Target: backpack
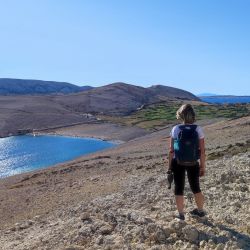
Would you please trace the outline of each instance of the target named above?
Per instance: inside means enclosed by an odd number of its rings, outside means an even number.
[[[175,158],[177,159],[177,163],[184,166],[195,165],[200,157],[199,146],[199,137],[197,131],[196,132],[197,125],[180,125],[179,127],[180,131],[178,135],[177,139],[174,140],[174,146]]]

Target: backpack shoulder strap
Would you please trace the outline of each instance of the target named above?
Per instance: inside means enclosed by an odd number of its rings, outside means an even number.
[[[196,129],[198,126],[195,124],[192,124],[191,127],[193,130],[197,130]]]

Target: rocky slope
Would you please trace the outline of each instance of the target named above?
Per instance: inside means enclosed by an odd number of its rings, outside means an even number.
[[[250,249],[250,219],[249,214],[250,200],[249,183],[250,179],[249,150],[250,137],[249,133],[250,117],[221,122],[205,126],[207,153],[212,159],[207,161],[207,169],[206,176],[201,179],[201,186],[205,195],[207,216],[202,219],[193,218],[187,214],[185,223],[174,218],[175,210],[173,191],[166,188],[167,143],[168,129],[159,131],[130,141],[112,149],[78,159],[63,165],[45,170],[8,178],[0,181],[0,195],[2,220],[0,235],[0,242],[2,249],[133,249],[229,249]],[[185,191],[186,199],[186,212],[194,207],[194,202],[187,184]],[[215,156],[214,152],[222,152]]]

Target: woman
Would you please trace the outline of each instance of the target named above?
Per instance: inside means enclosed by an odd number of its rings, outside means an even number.
[[[184,211],[184,197],[183,195],[185,183],[185,172],[187,172],[188,179],[190,187],[194,195],[197,208],[191,211],[190,214],[201,217],[205,216],[205,213],[203,209],[204,201],[204,197],[200,189],[199,177],[204,176],[205,172],[205,153],[204,134],[200,126],[194,124],[195,120],[195,113],[192,106],[190,104],[186,104],[181,106],[178,110],[176,114],[177,119],[181,119],[183,124],[179,124],[173,127],[170,136],[169,165],[169,172],[173,172],[174,177],[175,189],[175,198],[177,207],[179,214],[177,217],[182,220],[185,220]],[[198,161],[199,158],[200,164]]]

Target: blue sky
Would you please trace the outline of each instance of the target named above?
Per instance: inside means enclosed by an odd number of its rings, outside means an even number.
[[[35,0],[0,0],[0,77],[64,81],[80,85],[86,85],[99,86],[114,82],[121,81],[146,87],[155,84],[161,84],[184,89],[196,94],[206,92],[223,94],[250,95],[250,1],[246,0],[128,0]]]

